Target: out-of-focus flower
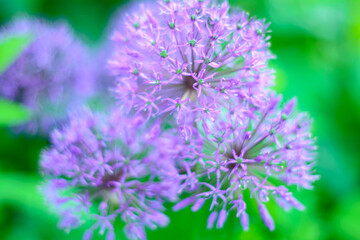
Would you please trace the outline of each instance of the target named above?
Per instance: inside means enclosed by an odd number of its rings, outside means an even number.
[[[102,41],[99,46],[93,48],[90,53],[91,59],[90,68],[95,79],[96,87],[95,86],[96,91],[94,93],[92,97],[93,102],[97,103],[97,109],[102,109],[109,110],[109,106],[114,106],[116,103],[116,99],[112,91],[116,86],[116,77],[112,75],[109,71],[107,67],[107,60],[111,57],[112,53],[112,49],[113,43],[109,39]]]
[[[150,128],[146,128],[143,117],[125,117],[122,112],[115,110],[109,114],[94,114],[87,110],[71,115],[68,125],[54,131],[51,138],[52,146],[42,154],[41,166],[46,182],[43,191],[54,208],[61,216],[60,227],[70,230],[79,226],[84,220],[83,216],[90,216],[90,212],[95,213],[91,215],[96,222],[85,234],[85,239],[90,239],[95,229],[99,228],[101,234],[106,233],[108,239],[114,239],[114,233],[113,224],[116,218],[120,218],[125,224],[124,232],[131,239],[145,239],[145,227],[152,229],[168,225],[169,219],[164,213],[163,201],[176,201],[180,180],[175,161],[179,153],[177,149],[177,139],[165,134],[160,125],[155,123]]]
[[[34,133],[46,133],[53,125],[56,121],[66,118],[66,114],[69,108],[83,104],[86,98],[95,92],[95,79],[94,79],[87,50],[83,44],[73,36],[73,34],[67,25],[59,22],[55,23],[49,23],[45,21],[26,17],[22,17],[15,19],[3,28],[0,34],[0,40],[10,37],[21,35],[29,35],[32,41],[19,57],[0,77],[0,96],[23,104],[31,110],[33,115],[33,120],[26,127],[26,131]]]
[[[118,77],[118,86],[115,90],[115,94],[121,103],[128,109],[134,108],[138,113],[144,113],[147,119],[153,116],[165,113],[174,113],[180,125],[185,125],[189,122],[183,118],[201,118],[213,113],[230,97],[233,101],[246,102],[241,106],[262,106],[267,100],[268,87],[272,84],[272,70],[268,68],[268,60],[273,57],[269,50],[267,23],[262,20],[250,19],[247,13],[238,11],[230,10],[227,1],[220,5],[211,4],[210,1],[185,0],[183,1],[160,1],[156,3],[146,3],[125,16],[120,22],[112,37],[116,45],[114,49],[114,55],[108,62],[111,72]],[[204,112],[202,107],[214,104]]]
[[[280,206],[287,210],[293,207],[302,211],[305,207],[297,200],[293,196],[286,186],[295,185],[300,188],[311,189],[312,183],[320,177],[314,174],[315,141],[310,132],[311,121],[305,113],[295,113],[293,109],[295,104],[295,99],[291,100],[282,107],[278,106],[281,97],[272,94],[266,107],[249,109],[245,112],[242,111],[243,107],[238,105],[222,108],[222,113],[218,114],[214,121],[206,119],[198,123],[201,127],[191,129],[194,133],[187,140],[189,146],[194,146],[190,152],[193,156],[188,156],[182,163],[187,172],[183,174],[184,178],[181,189],[192,193],[190,198],[184,199],[173,208],[178,210],[192,203],[192,210],[196,211],[201,208],[206,200],[211,202],[210,209],[211,213],[208,220],[208,228],[212,228],[216,222],[216,228],[221,228],[224,224],[228,211],[235,210],[245,230],[249,229],[249,220],[246,211],[246,195],[249,191],[251,197],[255,199],[259,207],[260,216],[270,230],[275,228],[274,221],[264,204],[274,197]],[[242,115],[246,115],[245,119]]]

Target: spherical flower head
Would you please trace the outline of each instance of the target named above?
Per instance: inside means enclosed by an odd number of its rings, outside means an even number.
[[[171,139],[170,135],[164,135],[160,125],[155,123],[151,126],[145,126],[143,117],[124,117],[121,111],[115,110],[108,114],[94,114],[88,110],[82,110],[70,116],[69,124],[52,132],[51,147],[42,153],[41,167],[46,181],[43,191],[50,203],[61,216],[59,227],[70,230],[79,226],[87,219],[91,218],[96,222],[85,234],[84,239],[90,239],[95,229],[100,228],[100,234],[107,233],[107,239],[113,239],[114,235],[113,223],[117,217],[125,223],[124,231],[130,239],[145,239],[145,226],[153,229],[167,225],[169,220],[164,213],[163,201],[176,201],[180,180],[175,161],[177,155],[176,146],[177,138]]]
[[[249,229],[249,217],[246,211],[246,194],[250,192],[250,197],[255,199],[259,208],[259,213],[266,226],[273,231],[275,227],[274,222],[265,205],[271,198],[275,199],[280,206],[287,210],[293,207],[302,211],[304,207],[292,194],[286,186],[294,185],[300,188],[311,189],[313,183],[320,177],[314,174],[315,140],[310,134],[311,121],[305,113],[298,113],[294,111],[295,100],[288,101],[282,108],[279,104],[281,97],[271,94],[267,106],[260,108],[255,108],[242,112],[243,107],[236,105],[226,106],[214,121],[205,119],[198,125],[199,133],[188,138],[188,142],[196,141],[196,145],[203,142],[202,147],[193,148],[193,157],[187,157],[182,163],[188,169],[181,186],[182,190],[192,192],[191,197],[183,200],[175,206],[175,211],[192,203],[192,211],[200,209],[207,200],[211,203],[210,208],[211,213],[208,220],[208,228],[216,227],[221,228],[224,224],[228,211],[235,210],[245,231]],[[189,184],[191,179],[197,179],[195,186]]]
[[[3,28],[0,34],[0,39],[26,35],[30,37],[31,42],[12,65],[0,76],[0,96],[18,102],[26,106],[31,110],[33,117],[33,121],[26,126],[26,131],[34,133],[45,133],[58,120],[62,118],[66,118],[66,111],[72,106],[78,105],[83,102],[86,97],[93,93],[94,89],[94,80],[88,66],[88,61],[87,50],[83,44],[73,36],[73,34],[67,25],[61,22],[53,23],[27,17],[23,17],[15,19]]]
[[[229,98],[235,101],[245,102],[252,106],[260,106],[266,103],[268,87],[272,84],[272,70],[268,68],[268,60],[273,57],[269,50],[267,23],[262,20],[256,20],[251,18],[244,12],[230,10],[227,0],[220,5],[212,4],[208,1],[186,0],[182,1],[160,1],[156,3],[146,4],[138,7],[122,19],[111,39],[118,45],[114,49],[114,56],[108,61],[110,70],[118,77],[118,87],[114,89],[118,98],[128,109],[134,108],[138,113],[144,113],[147,119],[153,116],[165,113],[174,113],[181,124],[185,123],[181,119],[188,117],[197,117],[204,115],[204,107],[216,102],[208,112],[216,112],[218,107]]]

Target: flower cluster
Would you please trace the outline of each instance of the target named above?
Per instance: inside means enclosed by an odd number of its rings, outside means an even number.
[[[113,92],[120,103],[108,114],[94,114],[86,110],[71,115],[68,125],[52,133],[52,146],[43,153],[41,164],[46,181],[43,191],[62,216],[60,227],[67,229],[78,227],[91,211],[95,224],[85,233],[85,239],[90,239],[95,229],[100,227],[100,233],[106,232],[108,239],[114,239],[113,222],[119,217],[125,224],[125,232],[130,239],[146,239],[145,227],[153,229],[167,225],[169,220],[164,213],[164,203],[168,201],[175,202],[174,212],[192,204],[191,210],[198,211],[207,201],[210,206],[207,227],[222,228],[230,211],[235,211],[245,231],[249,229],[249,216],[245,199],[254,198],[258,205],[260,217],[271,231],[276,227],[265,205],[272,198],[286,210],[293,208],[303,210],[304,206],[293,196],[287,186],[295,185],[299,188],[311,189],[313,184],[319,177],[314,172],[316,149],[315,140],[311,135],[311,119],[304,113],[299,113],[294,109],[295,103],[294,99],[281,106],[281,97],[269,89],[274,78],[267,62],[273,57],[269,50],[268,24],[263,21],[250,18],[247,13],[230,9],[226,1],[220,5],[213,4],[208,0],[167,0],[142,5],[141,9],[128,14],[117,26],[112,38],[114,42],[113,55],[108,62],[109,71],[118,79]]]
[[[230,98],[234,101],[244,102],[256,106],[262,106],[267,100],[268,87],[272,85],[272,70],[268,68],[268,60],[273,57],[269,50],[267,23],[262,20],[250,19],[247,13],[234,11],[231,15],[227,1],[220,5],[212,5],[209,1],[187,0],[185,1],[166,1],[142,6],[141,10],[126,15],[112,37],[116,45],[113,58],[109,62],[109,67],[113,74],[118,76],[118,86],[115,90],[115,94],[121,103],[128,108],[133,108],[138,112],[145,112],[148,120],[151,116],[175,112],[180,124],[186,116],[193,116],[198,117],[204,115],[203,106],[214,105],[207,111],[216,112],[219,105]]]
[[[88,55],[85,47],[80,41],[75,39],[68,26],[63,23],[58,23],[50,24],[45,21],[26,17],[16,19],[3,29],[0,36],[0,40],[16,36],[29,35],[32,41],[22,53],[20,57],[0,76],[0,96],[23,104],[31,110],[34,119],[26,126],[26,130],[33,133],[38,132],[46,133],[57,120],[63,118],[70,106],[83,104],[85,99],[94,92],[95,82],[91,72],[87,67],[89,63]]]
[[[85,234],[85,239],[90,239],[93,231],[99,227],[102,233],[107,232],[107,239],[114,239],[114,230],[112,224],[118,215],[126,223],[125,230],[128,237],[132,239],[145,239],[144,226],[154,229],[158,226],[167,226],[169,219],[162,213],[164,209],[163,202],[176,200],[180,180],[175,162],[178,154],[176,140],[162,132],[159,124],[155,124],[150,128],[146,128],[143,123],[144,119],[140,117],[124,117],[120,111],[114,110],[109,115],[99,114],[94,114],[86,109],[70,116],[69,124],[61,129],[55,130],[52,134],[52,147],[44,152],[42,156],[41,166],[47,182],[43,190],[48,199],[55,207],[62,219],[59,226],[68,230],[78,227],[82,222],[81,217],[92,210],[96,222]]]

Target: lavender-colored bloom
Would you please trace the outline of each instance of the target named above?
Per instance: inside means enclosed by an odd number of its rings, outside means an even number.
[[[268,60],[273,57],[269,51],[267,24],[262,20],[250,19],[247,13],[233,10],[229,14],[229,6],[226,1],[220,5],[214,5],[207,1],[189,0],[175,1],[160,1],[156,3],[147,3],[128,14],[120,22],[112,38],[116,45],[112,59],[108,61],[109,67],[113,74],[118,76],[118,86],[115,90],[115,94],[127,110],[133,108],[139,113],[144,113],[147,119],[154,116],[165,113],[174,113],[180,125],[189,124],[183,118],[203,118],[216,112],[221,105],[230,98],[234,101],[246,102],[248,106],[261,106],[266,102],[268,88],[272,83],[272,71],[268,67]],[[204,111],[204,106],[212,106]]]
[[[89,60],[85,46],[78,40],[74,38],[73,34],[67,25],[61,22],[53,23],[27,17],[24,17],[15,19],[2,29],[0,36],[0,40],[15,36],[24,35],[29,35],[32,41],[13,64],[0,76],[0,96],[23,104],[31,110],[34,119],[26,126],[26,131],[34,133],[40,132],[44,133],[48,131],[57,120],[66,118],[66,114],[69,108],[83,103],[85,98],[94,92],[94,78],[89,66]]]
[[[87,110],[83,110],[70,116],[69,123],[61,129],[55,130],[51,137],[52,146],[42,154],[41,167],[47,183],[43,191],[62,218],[60,226],[69,230],[77,227],[85,220],[80,216],[89,215],[90,209],[97,214],[92,215],[96,222],[86,233],[84,237],[90,239],[94,230],[99,228],[101,234],[107,233],[107,239],[113,239],[114,235],[112,223],[119,216],[125,223],[125,232],[130,239],[145,239],[145,226],[153,229],[167,225],[169,220],[164,213],[163,201],[175,201],[177,196],[180,180],[175,161],[178,155],[177,140],[161,130],[160,124],[155,123],[149,128],[143,125],[144,119],[140,117],[125,117],[119,110],[115,110],[108,114],[94,114]]]
[[[294,113],[295,99],[281,107],[279,103],[281,98],[268,90],[272,83],[272,70],[268,68],[267,62],[272,56],[268,49],[267,25],[263,21],[252,19],[244,12],[229,11],[228,2],[215,6],[207,0],[174,0],[143,5],[140,11],[128,15],[113,36],[115,46],[114,54],[107,64],[119,81],[114,93],[123,105],[109,114],[94,114],[86,110],[72,115],[68,125],[52,133],[52,147],[43,153],[41,165],[47,182],[44,188],[45,193],[62,218],[59,226],[68,230],[80,226],[85,219],[81,217],[95,211],[95,223],[84,235],[84,239],[91,239],[95,229],[107,235],[107,239],[115,239],[113,223],[117,217],[125,222],[125,234],[131,239],[146,239],[145,227],[152,229],[168,225],[169,219],[164,215],[164,201],[176,201],[179,194],[189,192],[190,196],[176,203],[172,210],[176,211],[191,205],[191,211],[198,211],[207,201],[210,205],[207,228],[223,228],[230,211],[234,211],[245,231],[249,230],[249,217],[244,195],[246,189],[258,204],[260,216],[270,231],[276,226],[264,204],[272,197],[287,211],[292,207],[303,211],[304,207],[285,186],[294,185],[310,190],[318,177],[314,172],[315,140],[310,133],[311,120],[303,113]],[[175,114],[175,120],[166,116]]]
[[[255,198],[259,206],[260,215],[269,229],[274,230],[274,223],[264,204],[272,197],[276,199],[283,208],[287,210],[292,207],[302,211],[305,207],[296,200],[284,185],[296,185],[300,188],[311,189],[312,183],[318,179],[318,175],[314,175],[315,140],[310,133],[311,121],[305,113],[294,113],[295,99],[291,100],[283,106],[279,106],[280,97],[272,94],[267,105],[261,108],[251,108],[242,113],[243,107],[237,105],[223,108],[214,120],[205,119],[197,123],[197,128],[193,127],[191,136],[186,141],[190,149],[187,157],[182,163],[187,172],[183,176],[182,190],[192,192],[191,198],[193,205],[192,209],[199,210],[198,203],[208,200],[211,204],[210,209],[211,213],[208,222],[208,227],[213,227],[217,215],[217,228],[222,227],[226,218],[226,213],[231,210],[235,211],[243,226],[244,230],[248,230],[248,215],[246,211],[246,204],[243,197],[244,190],[250,190],[250,197]],[[194,186],[190,186],[189,182],[190,176],[198,180]]]

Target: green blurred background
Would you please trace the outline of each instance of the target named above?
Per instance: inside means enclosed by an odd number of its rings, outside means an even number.
[[[250,202],[251,227],[249,232],[243,233],[237,218],[232,216],[228,220],[224,229],[208,231],[205,227],[207,210],[194,213],[187,209],[174,214],[169,211],[171,222],[169,227],[148,233],[149,239],[299,239],[360,239],[360,13],[360,0],[232,0],[230,5],[240,7],[256,17],[265,18],[271,22],[272,50],[278,57],[270,63],[276,70],[276,90],[283,93],[285,100],[297,95],[300,110],[309,112],[314,119],[314,135],[318,137],[319,153],[317,171],[321,176],[321,180],[316,183],[314,191],[300,190],[293,194],[308,207],[303,213],[294,210],[287,213],[273,203],[269,203],[269,210],[276,221],[276,230],[270,233],[260,221],[255,205]],[[23,239],[80,239],[86,226],[67,234],[56,228],[57,219],[45,204],[38,190],[41,179],[38,173],[38,154],[48,143],[47,139],[37,136],[15,135],[4,126],[0,122],[0,239],[12,240]],[[3,24],[19,13],[45,17],[49,19],[64,19],[68,21],[83,40],[90,45],[95,46],[108,37],[105,32],[111,16],[124,1],[116,0],[0,0],[0,24]],[[121,224],[116,223],[120,239],[126,239],[122,234]],[[0,104],[0,115],[5,113]]]

